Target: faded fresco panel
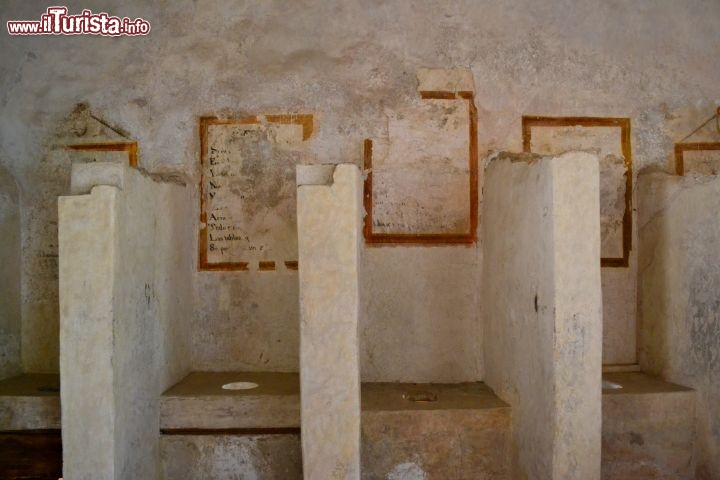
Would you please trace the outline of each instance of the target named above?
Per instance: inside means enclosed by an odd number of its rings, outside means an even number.
[[[295,165],[304,161],[304,156],[299,146],[303,139],[303,125],[297,124],[265,123],[262,119],[254,123],[208,123],[202,172],[202,210],[206,221],[201,226],[201,259],[204,253],[208,266],[271,261],[280,262],[297,259]]]
[[[600,206],[601,228],[601,258],[623,258],[623,218],[625,209],[626,176],[627,170],[622,150],[621,131],[620,127],[586,126],[543,126],[533,128],[531,151],[543,155],[558,154],[574,150],[584,151],[597,155],[600,160]]]
[[[400,112],[386,112],[388,124],[388,140],[375,142],[373,153],[373,232],[383,234],[466,234],[471,228],[468,212],[470,211],[469,132],[470,116],[467,99],[418,99],[408,108]]]

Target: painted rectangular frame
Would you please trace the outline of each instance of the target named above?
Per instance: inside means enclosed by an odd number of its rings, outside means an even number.
[[[696,142],[694,143],[676,143],[674,148],[675,156],[675,171],[677,175],[684,176],[685,172],[684,163],[684,151],[707,151],[720,150],[720,142]]]
[[[364,219],[363,235],[367,244],[372,245],[403,244],[430,245],[463,244],[473,244],[477,239],[478,213],[478,156],[477,133],[477,109],[474,103],[474,94],[470,91],[420,91],[421,99],[463,99],[468,101],[469,115],[469,192],[470,196],[469,227],[470,232],[459,234],[437,233],[424,234],[404,233],[377,233],[373,231],[373,196],[372,187],[373,183],[372,160],[372,139],[364,139],[364,169],[366,173],[363,196],[366,215]]]
[[[531,154],[532,127],[567,127],[571,126],[592,127],[617,127],[621,129],[621,147],[627,172],[625,190],[625,210],[623,216],[623,257],[601,257],[601,267],[629,267],[629,254],[632,248],[632,189],[633,165],[631,143],[631,123],[629,118],[599,117],[559,117],[537,116],[522,116],[522,127],[523,150]]]
[[[199,182],[200,204],[200,213],[199,218],[200,224],[198,242],[198,271],[249,271],[249,262],[229,262],[209,263],[207,256],[208,237],[206,203],[204,188],[204,174],[207,158],[208,126],[213,125],[252,125],[261,123],[257,115],[238,118],[221,118],[213,116],[204,116],[199,118],[200,152],[201,173]],[[303,133],[302,137],[303,141],[307,140],[313,132],[313,114],[269,114],[264,116],[268,123],[285,124],[296,124],[302,126]],[[260,271],[274,271],[276,263],[261,261],[258,265]],[[284,263],[287,270],[297,270],[297,260],[286,260]]]
[[[113,142],[109,143],[93,143],[68,145],[67,148],[78,151],[102,151],[106,152],[110,151],[119,152],[125,151],[128,152],[128,163],[130,167],[138,168],[138,147],[137,142]]]

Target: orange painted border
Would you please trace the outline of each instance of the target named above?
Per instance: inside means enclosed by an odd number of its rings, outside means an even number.
[[[249,271],[248,262],[226,262],[212,263],[208,262],[207,250],[208,240],[206,202],[204,190],[205,166],[207,162],[208,130],[209,125],[251,125],[260,123],[258,116],[251,116],[236,118],[220,118],[213,116],[204,116],[199,118],[200,154],[201,174],[199,183],[200,201],[200,223],[198,245],[198,271]],[[313,114],[277,114],[275,115],[265,115],[265,119],[270,123],[281,124],[294,124],[301,125],[303,130],[303,141],[308,139],[313,131]],[[270,262],[261,261],[258,268],[263,271],[275,270],[275,262]],[[268,266],[272,263],[272,269]]]
[[[629,118],[595,117],[557,117],[535,116],[522,116],[522,129],[523,151],[531,153],[531,137],[532,127],[565,127],[570,126],[593,127],[617,127],[621,129],[621,146],[626,165],[625,210],[623,216],[623,257],[601,257],[601,267],[629,267],[629,256],[632,246],[632,187],[633,165],[631,143],[631,123]]]
[[[72,150],[81,151],[123,151],[128,152],[128,165],[134,168],[138,168],[138,147],[137,142],[115,142],[113,143],[92,143],[68,145],[67,148]]]
[[[675,156],[675,170],[677,175],[684,176],[685,172],[684,163],[684,151],[707,151],[720,150],[720,142],[697,142],[695,143],[677,143],[674,148]]]
[[[428,245],[461,244],[472,244],[477,241],[478,211],[478,177],[477,109],[474,103],[474,92],[464,91],[457,92],[447,91],[420,91],[421,99],[437,99],[452,100],[460,98],[468,101],[469,115],[469,188],[470,200],[469,223],[469,232],[460,234],[433,233],[429,234],[397,233],[377,233],[373,231],[373,202],[372,139],[364,139],[364,169],[366,173],[363,198],[366,213],[363,232],[366,243],[370,245],[405,244]]]

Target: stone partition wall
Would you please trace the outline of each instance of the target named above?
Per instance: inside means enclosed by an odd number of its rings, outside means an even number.
[[[74,167],[72,186],[74,196],[61,197],[59,201],[60,279],[60,358],[64,477],[78,480],[91,479],[159,478],[159,402],[162,391],[188,372],[190,363],[189,331],[192,293],[193,260],[187,253],[191,247],[185,239],[192,238],[189,195],[185,187],[156,181],[131,168],[118,164],[85,164]]]
[[[487,167],[483,208],[483,297],[484,301],[486,382],[504,400],[510,403],[513,414],[513,479],[576,479],[597,480],[600,476],[601,418],[601,352],[602,332],[600,271],[599,186],[597,158],[589,154],[574,152],[557,157],[539,157],[500,154],[490,159]]]
[[[639,176],[638,187],[640,231],[639,260],[640,361],[643,371],[661,376],[666,380],[696,389],[696,466],[695,479],[704,480],[720,478],[720,262],[720,177],[690,173],[683,177],[660,172],[649,172]]]
[[[21,245],[20,234],[21,230],[19,204],[20,200],[18,188],[14,178],[0,165],[0,267],[0,323],[0,380],[20,373],[21,368],[20,349],[21,321],[21,265],[20,261]]]
[[[333,165],[299,166],[297,170],[300,316],[301,417],[304,479],[360,479],[360,388],[358,322],[360,299],[360,259],[363,210],[362,203],[362,177],[356,165]]]

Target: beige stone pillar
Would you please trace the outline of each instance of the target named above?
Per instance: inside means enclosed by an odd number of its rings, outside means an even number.
[[[299,261],[300,321],[301,344],[300,349],[303,469],[305,479],[360,479],[360,394],[358,348],[359,276],[363,209],[362,204],[362,179],[360,171],[356,165],[336,165],[299,166],[297,170],[298,193],[297,197]]]
[[[188,241],[192,231],[182,209],[189,197],[183,187],[153,179],[137,170],[117,163],[94,162],[72,166],[71,196],[59,197],[59,263],[61,404],[64,478],[74,480],[159,479],[159,403],[162,391],[182,377],[189,368],[189,322],[192,262]]]
[[[599,480],[601,445],[601,361],[602,315],[600,264],[599,173],[597,157],[581,152],[570,152],[557,157],[533,157],[502,154],[492,159],[486,169],[483,205],[483,299],[486,382],[500,397],[512,405],[513,437],[513,478],[565,480]]]
[[[111,480],[115,478],[115,427],[116,407],[114,399],[113,344],[113,295],[115,279],[118,198],[121,190],[113,186],[96,186],[89,195],[61,197],[59,203],[60,343],[61,398],[64,478],[79,480]]]

